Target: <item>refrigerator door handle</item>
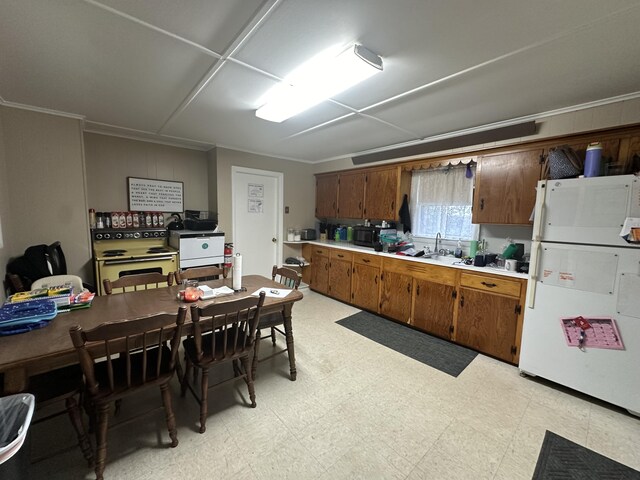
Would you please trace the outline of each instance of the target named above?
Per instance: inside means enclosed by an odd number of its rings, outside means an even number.
[[[532,242],[530,265],[529,272],[529,280],[527,286],[527,307],[533,309],[535,304],[535,299],[536,285],[538,280],[538,276],[539,256],[541,246],[541,242],[537,241]]]
[[[538,242],[542,240],[542,236],[544,216],[547,180],[538,181],[536,196],[536,201],[534,209],[534,225],[532,235],[532,240]]]

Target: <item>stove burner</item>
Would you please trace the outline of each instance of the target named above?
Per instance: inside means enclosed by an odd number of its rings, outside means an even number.
[[[147,253],[151,254],[152,253],[168,253],[171,251],[164,247],[150,247]]]
[[[122,254],[126,252],[126,250],[122,249],[112,249],[110,250],[106,250],[102,253],[107,254]]]
[[[107,251],[103,253],[104,258],[105,257],[115,257],[124,256],[124,251]]]

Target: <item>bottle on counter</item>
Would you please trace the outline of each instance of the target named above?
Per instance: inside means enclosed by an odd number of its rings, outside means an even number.
[[[125,219],[126,217],[126,228],[131,229],[129,228],[133,228],[133,217],[132,212],[128,211],[126,214]]]
[[[101,212],[97,212],[96,215],[96,227],[97,229],[101,229],[105,228],[104,221],[103,213]]]
[[[95,229],[96,227],[97,220],[96,219],[96,214],[95,209],[91,208],[89,210],[89,224],[91,229]]]
[[[295,237],[295,232],[294,228],[289,228],[287,234],[287,241],[294,241]]]
[[[157,212],[152,212],[151,214],[152,222],[152,226],[155,228],[159,227],[158,226],[158,216]]]
[[[462,256],[462,243],[460,239],[459,239],[457,243],[457,244],[454,255],[457,258],[461,258]]]
[[[298,242],[301,241],[301,234],[300,230],[295,230],[294,233],[294,241]]]
[[[118,214],[118,218],[119,228],[123,229],[127,227],[126,218],[125,212],[119,212]]]
[[[132,216],[132,227],[135,228],[139,228],[140,226],[140,218],[138,212],[131,212]]]
[[[115,228],[113,229],[119,228],[119,212],[111,212],[111,228]]]
[[[144,212],[138,212],[139,220],[139,227],[142,228],[146,227],[145,216]]]
[[[162,212],[158,212],[158,227],[163,228],[164,226],[164,215]]]
[[[145,227],[149,228],[153,226],[152,221],[152,217],[151,212],[146,212],[145,215]]]

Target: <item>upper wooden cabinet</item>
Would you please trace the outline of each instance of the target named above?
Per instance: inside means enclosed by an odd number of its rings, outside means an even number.
[[[364,197],[365,187],[365,174],[360,171],[355,173],[347,173],[339,175],[338,188],[338,207],[337,214],[338,218],[363,218]]]
[[[320,174],[316,176],[316,218],[368,218],[374,220],[398,220],[398,212],[403,195],[409,193],[411,180],[410,173],[405,171],[401,172],[400,167],[395,166],[388,168],[378,168],[329,174]]]
[[[366,182],[363,218],[397,220],[399,207],[398,202],[399,195],[398,168],[394,167],[389,169],[379,170],[373,170],[366,173],[365,178]]]
[[[316,176],[316,217],[321,218],[337,218],[337,207],[338,185],[338,174],[328,174],[326,175],[320,175]]]
[[[532,224],[529,220],[535,204],[537,182],[541,179],[544,158],[542,149],[532,150],[481,156],[478,162],[473,204],[472,222],[476,224],[506,224],[527,225]]]

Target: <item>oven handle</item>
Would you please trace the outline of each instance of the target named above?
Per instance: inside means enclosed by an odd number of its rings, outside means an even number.
[[[141,258],[133,259],[111,260],[105,260],[103,265],[113,265],[133,263],[138,263],[154,261],[159,261],[170,260],[174,259],[174,255],[164,256]]]

